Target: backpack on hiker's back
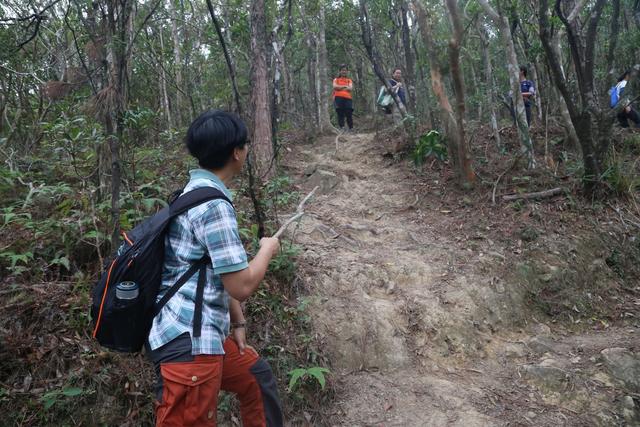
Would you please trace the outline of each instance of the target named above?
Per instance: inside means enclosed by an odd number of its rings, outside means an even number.
[[[384,108],[390,107],[390,105],[394,102],[393,97],[387,90],[385,86],[384,85],[380,87],[380,88],[378,96],[376,103],[380,106]]]
[[[622,94],[625,89],[627,82],[626,80],[622,80],[611,87],[609,91],[610,99],[610,107],[614,109],[619,102],[621,98]]]
[[[154,318],[165,304],[193,274],[205,268],[210,261],[208,257],[203,258],[191,266],[166,293],[160,301],[156,302],[161,282],[164,254],[165,234],[172,219],[192,208],[210,200],[223,199],[231,203],[221,191],[212,187],[203,187],[185,193],[127,233],[122,233],[125,241],[107,264],[103,273],[93,289],[91,313],[93,328],[92,334],[102,346],[118,351],[132,353],[140,351],[148,336]]]

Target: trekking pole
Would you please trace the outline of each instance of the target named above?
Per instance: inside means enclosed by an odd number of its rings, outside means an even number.
[[[300,203],[297,208],[295,214],[286,221],[272,237],[279,238],[281,234],[285,231],[290,224],[304,215],[304,211],[303,209],[305,204],[314,194],[319,187],[320,186],[316,186]]]

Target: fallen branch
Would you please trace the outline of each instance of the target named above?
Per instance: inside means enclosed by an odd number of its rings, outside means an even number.
[[[495,198],[497,187],[499,183],[503,176],[514,168],[517,164],[519,160],[522,156],[521,152],[514,160],[510,167],[508,168],[499,175],[495,183],[494,184],[492,194],[492,204],[496,204]]]
[[[300,203],[297,208],[295,214],[285,222],[273,236],[274,237],[279,238],[282,233],[286,230],[289,225],[305,214],[303,209],[305,204],[313,195],[320,186],[316,186]]]
[[[507,195],[503,196],[503,201],[510,201],[523,199],[527,200],[531,199],[535,199],[551,197],[565,192],[563,188],[558,187],[548,190],[537,192],[522,194]]]

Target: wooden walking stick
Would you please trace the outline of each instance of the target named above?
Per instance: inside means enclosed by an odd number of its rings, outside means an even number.
[[[286,230],[289,225],[304,215],[304,211],[303,209],[305,204],[314,194],[319,187],[320,186],[316,186],[300,203],[297,208],[295,214],[286,221],[272,237],[279,238],[282,233]]]

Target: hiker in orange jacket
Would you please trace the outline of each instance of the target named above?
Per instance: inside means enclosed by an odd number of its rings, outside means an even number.
[[[338,118],[339,129],[344,132],[345,118],[348,126],[348,131],[353,131],[353,121],[352,117],[353,109],[352,97],[353,83],[351,79],[347,77],[348,73],[348,68],[345,64],[341,64],[339,72],[339,76],[333,80],[333,94],[334,104]]]

